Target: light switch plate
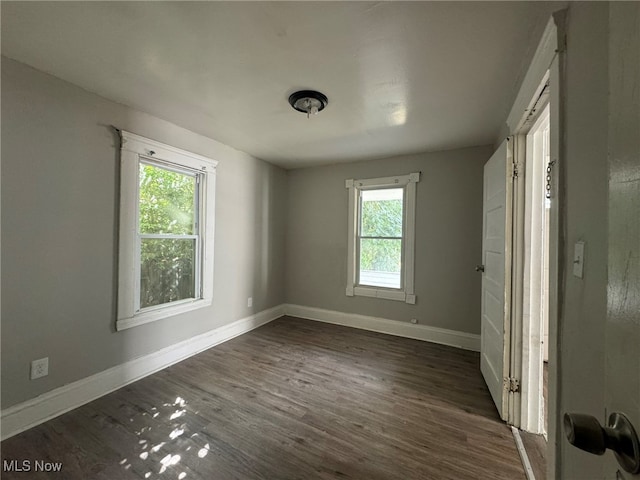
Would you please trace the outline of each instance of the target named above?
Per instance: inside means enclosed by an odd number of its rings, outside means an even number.
[[[573,275],[579,278],[583,278],[584,267],[585,245],[584,241],[577,241],[574,246],[573,271]]]

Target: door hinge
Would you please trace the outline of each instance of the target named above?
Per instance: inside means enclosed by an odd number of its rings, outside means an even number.
[[[504,389],[511,393],[518,393],[520,388],[519,380],[515,378],[511,377],[506,377],[503,379],[504,385]]]
[[[508,175],[511,176],[512,179],[514,179],[518,178],[518,164],[516,163],[511,163],[509,168],[509,172]]]

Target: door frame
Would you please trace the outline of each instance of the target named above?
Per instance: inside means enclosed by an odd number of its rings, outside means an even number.
[[[553,14],[546,27],[507,120],[508,133],[516,138],[514,151],[517,170],[524,172],[526,149],[526,139],[524,135],[530,129],[531,122],[527,125],[548,78],[550,105],[550,156],[553,166],[551,173],[550,191],[551,197],[549,248],[549,352],[547,454],[547,479],[559,478],[558,463],[561,434],[560,415],[557,409],[562,393],[558,388],[562,367],[558,353],[561,328],[558,322],[563,295],[562,275],[564,275],[562,254],[565,241],[563,229],[565,209],[563,152],[564,70],[566,43],[565,25],[566,9]],[[531,360],[528,349],[528,340],[523,337],[524,223],[524,175],[518,175],[514,199],[514,235],[512,324],[511,329],[512,336],[511,369],[518,380],[523,381],[523,370]],[[517,405],[513,405],[511,423],[517,427],[528,427],[528,414],[529,402],[522,394]],[[528,382],[538,380],[529,374]]]
[[[520,429],[537,434],[546,434],[544,423],[543,392],[543,362],[544,358],[543,331],[543,312],[545,308],[540,300],[544,289],[544,267],[539,260],[543,258],[545,263],[549,264],[549,250],[539,232],[544,231],[545,207],[544,189],[546,165],[540,157],[539,130],[540,124],[549,123],[549,95],[546,87],[535,108],[539,112],[532,120],[530,130],[522,140],[526,142],[525,157],[525,173],[524,214],[520,217],[523,233],[522,249],[523,253],[521,264],[523,268],[521,277],[522,293],[522,319],[521,386],[522,391],[520,425]],[[544,297],[549,309],[548,297]]]

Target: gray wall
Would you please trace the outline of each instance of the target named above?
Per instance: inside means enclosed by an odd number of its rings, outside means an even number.
[[[289,197],[287,223],[286,299],[288,303],[379,317],[407,322],[416,317],[420,324],[472,333],[480,333],[480,277],[473,268],[481,259],[483,166],[493,152],[491,146],[397,157],[386,159],[288,171]],[[420,170],[423,176],[417,186],[415,288],[418,303],[411,305],[391,300],[346,296],[348,201],[345,180],[351,178],[371,178],[411,173]]]
[[[607,239],[608,165],[608,4],[596,2],[572,2],[568,13],[567,34],[565,115],[564,130],[566,179],[566,214],[564,263],[565,277],[563,281],[564,291],[563,314],[559,320],[561,378],[559,387],[562,395],[558,414],[562,415],[566,412],[579,412],[591,414],[604,422],[604,344],[607,301]],[[560,451],[561,479],[573,480],[602,477],[602,458],[588,454],[570,446],[560,430]],[[583,280],[572,276],[573,246],[579,239],[586,242],[584,275]]]
[[[2,405],[3,409],[47,391],[284,302],[284,227],[286,207],[286,172],[219,143],[153,117],[109,101],[19,63],[2,58]],[[214,301],[211,307],[115,333],[116,219],[118,144],[111,125],[218,160],[216,213]],[[49,377],[29,381],[30,360],[47,356],[50,360]],[[254,297],[254,308],[246,308],[248,296]]]

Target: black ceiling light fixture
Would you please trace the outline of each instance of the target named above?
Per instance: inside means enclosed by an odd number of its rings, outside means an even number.
[[[296,110],[303,113],[306,113],[308,118],[313,114],[314,115],[325,108],[328,103],[327,97],[323,94],[319,92],[311,90],[301,90],[303,91],[298,91],[290,95],[289,100],[290,105]]]

